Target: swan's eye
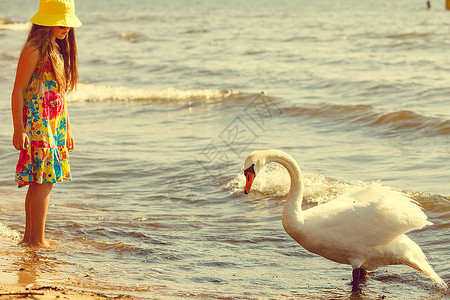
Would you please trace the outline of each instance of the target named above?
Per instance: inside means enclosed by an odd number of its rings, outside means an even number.
[[[244,176],[247,177],[247,174],[250,173],[254,175],[255,175],[254,166],[254,164],[251,165],[251,166],[244,171]]]

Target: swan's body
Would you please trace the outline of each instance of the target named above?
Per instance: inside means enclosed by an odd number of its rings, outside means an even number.
[[[303,196],[303,178],[301,170],[293,158],[284,152],[276,150],[254,151],[246,160],[244,168],[247,182],[245,192],[249,193],[254,177],[265,164],[271,162],[278,162],[287,169],[291,178],[290,190],[285,203],[282,218],[283,227],[289,235],[307,250],[339,263],[351,265],[354,270],[374,270],[381,266],[401,264],[410,266],[421,272],[442,286],[446,286],[445,282],[437,275],[429,264],[420,247],[405,235],[406,232],[424,227],[431,224],[417,203],[403,194],[377,184],[346,195],[340,196],[329,202],[303,211],[301,207]],[[354,271],[354,284],[356,284]]]

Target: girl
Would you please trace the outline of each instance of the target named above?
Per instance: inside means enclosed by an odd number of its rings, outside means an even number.
[[[77,53],[74,28],[81,26],[80,20],[76,17],[73,0],[41,0],[38,12],[29,20],[33,23],[19,60],[12,96],[12,114],[14,127],[13,142],[14,147],[20,151],[19,160],[16,169],[16,179],[19,187],[29,185],[25,201],[26,222],[24,237],[22,243],[37,246],[49,247],[49,243],[45,239],[45,224],[50,194],[54,183],[72,179],[67,154],[75,148],[65,98],[65,94],[71,91],[75,86],[78,79],[77,64]]]

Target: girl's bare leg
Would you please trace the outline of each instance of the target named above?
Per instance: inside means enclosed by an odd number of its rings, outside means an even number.
[[[33,193],[34,185],[30,184],[28,188],[28,191],[25,200],[26,223],[24,237],[21,243],[26,244],[30,243],[31,229],[31,196]]]
[[[45,226],[48,207],[50,195],[53,185],[52,183],[48,183],[40,184],[32,182],[32,192],[29,199],[30,227],[30,235],[28,243],[33,246],[37,246],[46,247],[50,246],[45,239]]]

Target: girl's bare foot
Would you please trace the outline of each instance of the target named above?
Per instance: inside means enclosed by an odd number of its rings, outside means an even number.
[[[50,248],[52,245],[48,241],[44,240],[45,241],[30,241],[25,244],[25,246],[36,247],[46,248]]]
[[[43,242],[35,245],[34,246],[40,247],[47,248],[51,247],[50,243],[49,243],[46,241]]]

